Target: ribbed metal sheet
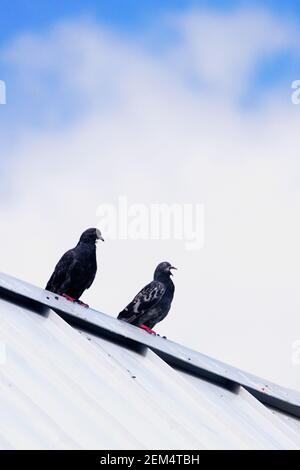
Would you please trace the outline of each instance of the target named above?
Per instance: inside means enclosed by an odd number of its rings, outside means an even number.
[[[143,354],[132,351],[103,339],[77,331],[51,310],[45,315],[38,314],[29,307],[17,305],[12,301],[0,299],[0,340],[5,347],[5,359],[0,366],[0,449],[46,449],[50,448],[87,449],[139,449],[211,449],[250,448],[291,449],[300,447],[299,434],[280,419],[241,387],[234,393],[198,378],[177,372],[149,349],[145,349]]]
[[[202,376],[224,384],[241,385],[257,397],[262,402],[294,415],[300,418],[300,393],[292,390],[287,389],[214,359],[174,342],[150,335],[131,325],[121,322],[110,316],[91,309],[87,309],[67,301],[61,297],[4,274],[0,272],[0,294],[6,292],[29,300],[31,307],[41,311],[41,306],[46,306],[57,310],[64,319],[73,324],[83,324],[92,331],[114,337],[120,340],[128,340],[150,348],[166,361],[173,366],[178,366]]]

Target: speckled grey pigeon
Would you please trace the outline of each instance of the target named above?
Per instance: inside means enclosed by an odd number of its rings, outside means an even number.
[[[68,300],[77,302],[85,306],[88,306],[79,300],[84,291],[92,285],[97,271],[96,248],[96,243],[99,239],[104,241],[100,231],[95,228],[90,228],[83,232],[78,243],[75,248],[71,249],[64,254],[57,264],[51,277],[46,286],[46,290],[56,293],[63,296]]]
[[[166,317],[170,309],[174,294],[175,287],[171,279],[172,274],[171,269],[177,269],[168,262],[162,262],[157,267],[154,273],[154,280],[143,288],[135,297],[131,303],[121,312],[119,313],[118,318],[119,319],[137,326],[152,334],[156,334],[152,329],[155,325]]]

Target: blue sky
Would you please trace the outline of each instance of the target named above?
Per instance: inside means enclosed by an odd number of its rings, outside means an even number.
[[[103,22],[115,27],[130,30],[142,27],[146,23],[151,22],[164,12],[175,11],[180,12],[192,7],[213,8],[225,11],[238,6],[264,7],[269,8],[272,12],[295,18],[300,22],[300,3],[293,0],[266,0],[262,1],[254,0],[141,0],[53,0],[49,1],[31,0],[27,2],[20,0],[1,0],[0,29],[0,41],[6,40],[19,32],[29,30],[39,30],[46,27],[57,19],[87,14],[92,15]]]
[[[19,35],[25,33],[39,33],[47,30],[58,21],[82,17],[89,17],[119,33],[129,34],[137,40],[144,30],[150,31],[168,14],[180,14],[195,8],[219,12],[230,12],[242,6],[253,8],[257,7],[266,9],[279,18],[287,17],[289,21],[300,24],[300,3],[292,0],[279,1],[279,0],[252,1],[242,0],[113,0],[53,0],[49,1],[31,0],[27,2],[20,0],[2,0],[1,4],[0,25],[0,44],[3,46]],[[300,67],[299,58],[289,53],[283,52],[269,57],[257,66],[250,85],[242,98],[241,103],[248,106],[270,86],[280,82],[287,84],[296,77]],[[149,39],[149,47],[161,49],[172,39],[171,32],[167,29],[161,29],[159,39],[153,37]],[[1,78],[11,82],[11,71],[3,63],[0,69]],[[19,100],[18,93],[14,90],[14,96]]]

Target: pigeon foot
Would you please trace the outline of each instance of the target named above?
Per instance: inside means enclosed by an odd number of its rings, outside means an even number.
[[[86,308],[89,308],[89,305],[81,301],[70,296],[66,294],[62,294],[62,297],[66,298],[65,299],[74,303],[77,303],[82,306]]]
[[[62,296],[63,297],[67,300],[72,302],[76,302],[76,299],[68,295],[63,293]]]
[[[140,328],[146,331],[150,334],[152,334],[156,336],[157,334],[155,331],[145,325],[141,325]]]

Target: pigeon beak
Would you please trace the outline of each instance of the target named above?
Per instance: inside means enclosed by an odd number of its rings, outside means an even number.
[[[105,241],[103,237],[101,236],[100,235],[99,239],[104,242]]]
[[[171,272],[172,268],[173,270],[177,270],[177,268],[173,266],[172,266],[169,268],[170,274],[171,275],[173,276],[173,273]]]

